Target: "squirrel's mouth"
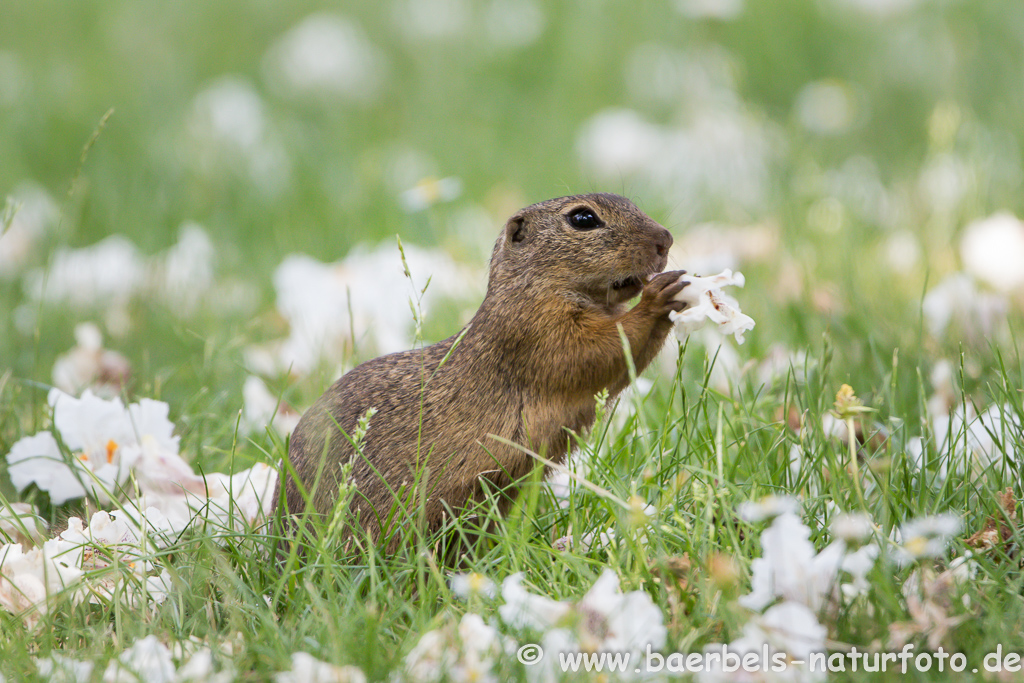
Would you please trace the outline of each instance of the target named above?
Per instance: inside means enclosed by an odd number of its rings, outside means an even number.
[[[613,290],[618,291],[635,288],[642,289],[643,283],[642,279],[638,276],[629,276],[629,277],[614,281],[611,286]]]
[[[610,293],[615,302],[624,302],[629,300],[640,294],[643,288],[645,279],[641,276],[637,275],[632,275],[613,281],[610,286]]]

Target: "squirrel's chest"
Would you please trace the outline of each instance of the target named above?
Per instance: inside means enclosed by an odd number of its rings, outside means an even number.
[[[546,457],[558,460],[565,454],[570,432],[582,433],[591,427],[595,418],[595,404],[592,398],[586,401],[549,399],[544,401],[529,402],[524,406],[523,417],[524,434],[529,445],[536,450],[548,452]]]

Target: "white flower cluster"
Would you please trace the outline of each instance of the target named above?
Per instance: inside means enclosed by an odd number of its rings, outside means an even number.
[[[150,560],[156,547],[145,530],[149,524],[163,526],[162,515],[156,509],[147,511],[149,517],[140,524],[126,519],[124,512],[95,512],[87,527],[77,516],[68,519],[68,528],[57,537],[46,541],[37,547],[27,549],[20,543],[0,545],[0,607],[22,618],[31,629],[50,608],[50,599],[64,592],[75,602],[85,599],[96,604],[120,600],[136,608],[150,601],[162,603],[170,587],[170,575]]]
[[[752,318],[742,313],[736,300],[722,291],[725,286],[744,286],[745,279],[742,273],[727,269],[716,275],[704,277],[686,275],[681,278],[688,283],[674,298],[689,305],[684,311],[670,313],[670,318],[674,324],[677,337],[682,340],[701,328],[709,321],[716,323],[721,333],[725,335],[734,334],[738,343],[743,343],[745,332],[753,328],[755,324]]]
[[[474,274],[466,273],[443,251],[406,245],[403,249],[405,264],[394,244],[384,244],[372,251],[356,250],[337,263],[323,263],[301,253],[286,256],[273,276],[277,297],[277,309],[290,325],[287,339],[246,349],[246,362],[254,371],[271,376],[286,372],[304,376],[323,363],[340,364],[352,342],[368,343],[382,354],[410,348],[414,340],[414,317],[410,311],[410,302],[425,310],[443,299],[463,297],[482,281]]]
[[[513,631],[540,634],[540,647],[550,655],[537,664],[526,668],[527,680],[544,682],[562,680],[556,653],[601,652],[629,652],[636,659],[649,648],[659,650],[665,647],[667,633],[660,610],[643,590],[621,593],[618,576],[607,568],[586,594],[577,602],[559,601],[528,591],[523,584],[525,577],[520,573],[509,576],[502,582],[501,593],[504,603],[498,609],[502,623]],[[502,679],[495,665],[500,657],[516,654],[515,642],[499,632],[496,624],[488,624],[478,615],[471,612],[464,615],[457,625],[450,623],[442,628],[424,633],[406,657],[404,670],[394,680],[426,682],[446,680],[463,681],[496,681]],[[494,585],[481,575],[460,575],[452,578],[453,591],[466,598],[478,595],[490,596]]]
[[[159,601],[169,588],[168,575],[148,559],[156,548],[163,547],[188,530],[202,524],[214,533],[257,524],[269,513],[277,478],[276,469],[261,463],[234,475],[216,473],[197,475],[178,453],[178,440],[165,403],[146,399],[124,406],[120,399],[101,399],[87,390],[80,399],[52,389],[48,400],[54,411],[53,429],[20,439],[7,454],[8,472],[15,487],[20,491],[33,484],[48,493],[54,505],[87,495],[101,505],[117,504],[120,509],[110,513],[101,510],[93,514],[88,525],[73,516],[60,536],[31,548],[42,536],[39,521],[32,509],[22,505],[0,512],[0,540],[13,541],[0,547],[0,607],[22,616],[32,626],[47,609],[48,599],[81,579],[91,601],[108,601],[120,595],[134,604],[140,594]]]

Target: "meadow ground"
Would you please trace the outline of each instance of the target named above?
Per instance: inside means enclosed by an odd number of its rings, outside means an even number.
[[[678,676],[685,652],[784,653],[785,671],[694,673],[699,680],[860,680],[877,660],[913,679],[1014,680],[1024,646],[1020,510],[1024,456],[1024,223],[1024,17],[1014,0],[680,0],[646,3],[519,0],[396,0],[384,3],[6,3],[0,40],[0,459],[0,675],[9,680],[558,680],[560,652],[629,652],[629,666],[600,677]],[[732,292],[758,324],[741,345],[706,328],[666,351],[579,443],[567,473],[531,477],[519,502],[495,527],[455,573],[438,564],[435,539],[422,535],[396,555],[342,553],[336,525],[302,541],[304,556],[283,553],[275,531],[262,526],[263,494],[296,418],[340,372],[376,355],[444,338],[469,319],[483,295],[487,256],[503,220],[521,205],[588,190],[624,193],[676,235],[671,266],[702,273],[742,269],[747,285]],[[834,671],[809,671],[813,652]]]

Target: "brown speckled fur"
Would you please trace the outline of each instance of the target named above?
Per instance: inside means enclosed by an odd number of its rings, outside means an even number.
[[[330,514],[337,495],[339,468],[352,456],[352,448],[335,424],[351,435],[359,418],[371,407],[377,409],[363,443],[366,457],[355,462],[353,474],[358,491],[353,502],[362,524],[376,538],[394,502],[394,492],[420,478],[420,488],[410,502],[425,498],[427,528],[440,526],[447,506],[456,511],[481,498],[483,477],[501,489],[529,472],[536,463],[521,451],[487,437],[492,434],[526,446],[556,462],[565,460],[569,431],[589,429],[595,419],[595,394],[606,388],[613,397],[628,385],[629,377],[617,324],[623,326],[637,371],[643,370],[660,350],[671,326],[667,313],[684,307],[670,298],[684,286],[677,281],[681,272],[662,273],[644,285],[628,278],[647,278],[664,269],[672,236],[627,199],[607,193],[557,198],[527,207],[510,218],[494,246],[486,297],[455,348],[457,335],[426,348],[390,354],[364,363],[344,375],[304,414],[291,439],[289,457],[307,491],[319,480],[311,498],[317,514]],[[590,207],[606,225],[590,230],[573,229],[566,217],[581,207]],[[305,504],[293,479],[286,482],[286,503],[290,514],[303,511]],[[390,547],[394,548],[410,520],[400,515],[391,525],[399,525]],[[625,302],[642,293],[639,303],[629,310]]]

